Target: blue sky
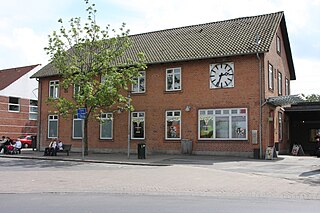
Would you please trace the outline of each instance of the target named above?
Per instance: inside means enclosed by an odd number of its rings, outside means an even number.
[[[95,3],[98,11],[97,20],[100,26],[110,24],[112,28],[119,28],[124,21],[132,34],[134,34],[203,23],[212,22],[241,17],[284,11],[289,35],[297,79],[291,82],[291,93],[320,94],[320,0],[306,0],[302,1],[280,0],[181,0],[91,0],[91,3]],[[60,27],[57,21],[60,17],[66,22],[73,17],[83,17],[84,22],[86,17],[85,4],[83,0],[31,0],[25,1],[17,0],[1,1],[0,14],[0,69],[36,64],[41,64],[45,65],[49,60],[43,48],[48,44],[48,35]]]

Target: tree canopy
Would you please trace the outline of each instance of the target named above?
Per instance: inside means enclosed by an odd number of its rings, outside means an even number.
[[[73,99],[71,100],[65,97],[59,97],[53,100],[49,100],[53,107],[58,110],[59,114],[65,116],[72,115],[80,108],[85,108],[87,112],[84,122],[84,131],[83,138],[86,145],[85,148],[86,155],[88,150],[87,136],[88,134],[88,120],[91,115],[99,119],[99,114],[104,111],[114,110],[118,108],[128,110],[130,106],[128,104],[130,98],[125,91],[129,92],[129,86],[139,75],[139,71],[146,69],[143,53],[137,55],[138,60],[132,60],[128,58],[123,58],[125,53],[131,45],[128,31],[123,24],[118,31],[111,29],[109,25],[104,28],[100,27],[96,21],[96,13],[95,4],[90,4],[89,0],[85,0],[87,7],[87,22],[82,26],[80,17],[70,19],[68,29],[64,27],[62,19],[58,19],[61,26],[59,31],[54,31],[49,37],[49,45],[45,49],[50,58],[54,68],[58,70],[62,80],[60,85],[64,89],[73,89]]]

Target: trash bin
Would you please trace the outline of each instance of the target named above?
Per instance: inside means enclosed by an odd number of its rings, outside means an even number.
[[[146,159],[146,144],[142,143],[139,143],[137,148],[138,148],[137,152],[138,150],[138,159]]]
[[[182,154],[190,154],[191,156],[192,152],[192,140],[184,139],[182,139],[181,142],[181,150]]]
[[[37,142],[37,136],[33,135],[32,137],[31,135],[31,139],[32,141],[31,146],[33,150],[36,148]]]
[[[259,159],[260,153],[260,149],[254,149],[253,151],[253,155],[254,159]]]

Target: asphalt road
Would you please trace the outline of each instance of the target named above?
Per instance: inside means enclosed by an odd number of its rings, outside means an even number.
[[[105,164],[59,161],[37,160],[0,158],[0,176],[3,181],[0,185],[0,212],[129,212],[278,212],[318,212],[320,196],[320,172],[318,162],[311,160],[309,164],[298,164],[293,161],[281,162],[261,161],[257,162],[249,161],[230,161],[210,163],[206,161],[192,163],[184,161],[171,166],[149,166]],[[180,159],[173,159],[176,163]]]

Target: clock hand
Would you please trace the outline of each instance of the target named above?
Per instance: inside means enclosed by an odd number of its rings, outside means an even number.
[[[219,75],[219,79],[217,83],[216,82],[216,87],[219,87],[219,85],[223,75],[223,73],[220,73]]]

